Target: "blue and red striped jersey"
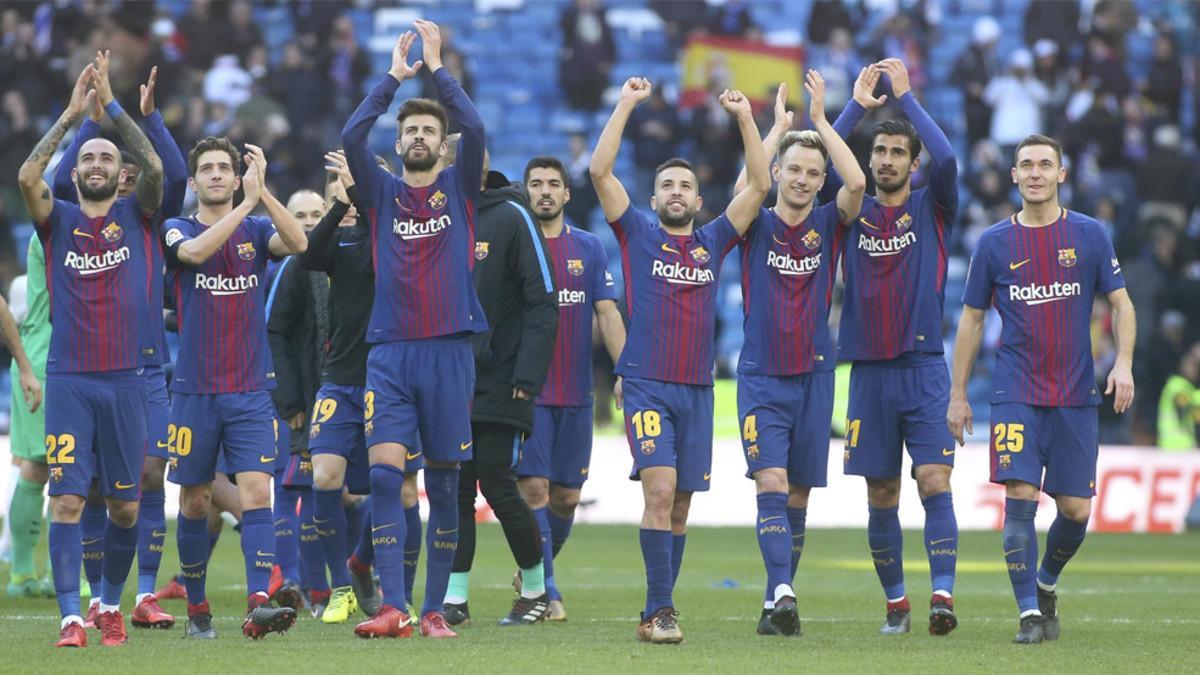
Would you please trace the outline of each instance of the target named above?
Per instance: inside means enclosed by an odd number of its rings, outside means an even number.
[[[155,339],[162,322],[161,309],[154,309],[152,301],[161,278],[153,270],[160,217],[143,215],[134,195],[116,200],[106,215],[89,219],[77,205],[57,198],[48,219],[37,224],[37,233],[45,251],[47,288],[50,298],[50,320],[53,327],[46,369],[46,373],[101,372],[160,365],[165,361]]]
[[[1033,228],[1019,224],[1015,216],[989,227],[979,238],[970,264],[963,303],[982,310],[994,305],[1002,320],[1001,341],[994,370],[993,403],[1012,402],[1048,406],[1097,406],[1102,398],[1095,381],[1090,326],[1095,293],[1108,294],[1126,285],[1107,230],[1091,217],[1063,209],[1060,218],[1049,226]]]
[[[536,404],[547,406],[590,406],[593,402],[592,374],[593,320],[595,303],[604,300],[616,301],[618,297],[614,281],[607,267],[607,257],[600,239],[589,232],[566,225],[558,237],[546,239],[558,301],[559,317],[555,345],[547,376]]]
[[[627,340],[616,368],[618,375],[677,383],[711,386],[713,382],[716,298],[721,262],[740,239],[736,230],[724,214],[688,235],[672,235],[631,204],[622,216],[610,224],[620,244],[625,281],[629,326]]]
[[[459,84],[442,68],[433,73],[440,99],[452,119],[459,123],[462,133],[455,164],[441,171],[432,186],[412,187],[377,165],[366,141],[377,117],[386,111],[399,84],[392,76],[384,76],[354,113],[342,133],[346,157],[367,212],[371,233],[376,289],[366,340],[375,343],[484,332],[488,326],[473,285],[475,197],[481,192],[484,133],[482,120]]]
[[[270,240],[275,230],[269,218],[250,216],[243,221],[225,243],[207,260],[199,266],[185,265],[177,259],[177,250],[182,243],[199,235],[207,227],[193,217],[172,219],[165,224],[164,240],[169,264],[168,277],[176,302],[180,344],[171,390],[178,393],[217,394],[257,391],[275,388],[275,378],[268,342],[265,311],[266,273]]]
[[[805,220],[793,226],[786,223],[772,210],[763,208],[740,244],[744,314],[744,341],[737,372],[756,375],[787,376],[834,369],[836,364],[828,318],[839,253],[845,229],[839,222],[836,201],[813,208]]]

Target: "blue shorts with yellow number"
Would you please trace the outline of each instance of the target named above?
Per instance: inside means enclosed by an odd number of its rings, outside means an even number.
[[[625,378],[623,384],[626,431],[634,463],[630,478],[637,480],[641,470],[652,467],[667,466],[675,468],[677,473],[676,490],[687,492],[705,491],[709,490],[712,453],[713,427],[713,388],[705,386],[664,382],[640,378]]]
[[[147,392],[147,436],[146,455],[159,458],[165,460],[169,459],[167,438],[170,419],[170,399],[168,392],[165,373],[162,367],[144,368],[145,385]]]
[[[771,468],[787,468],[789,484],[801,487],[826,487],[834,391],[834,371],[823,371],[783,377],[742,374],[738,376],[737,397],[743,449],[747,462],[747,478],[761,470]]]
[[[363,400],[364,433],[367,447],[385,443],[399,443],[405,446],[413,460],[423,452],[430,460],[442,462],[466,461],[472,459],[471,410],[475,380],[474,356],[466,338],[453,337],[424,340],[387,342],[373,345],[368,357],[366,390]]]
[[[1095,481],[1098,452],[1098,412],[1095,406],[1069,407],[1053,407],[1029,405],[1020,403],[995,403],[991,407],[990,459],[991,481],[998,483],[1016,480],[1040,486],[1043,491],[1053,496],[1063,495],[1089,498],[1095,495]]]
[[[170,455],[169,481],[184,486],[202,485],[213,481],[220,457],[224,471],[231,477],[243,472],[274,473],[277,455],[274,406],[268,391],[215,394],[176,393],[173,398],[168,439]]]
[[[944,418],[948,407],[950,382],[948,368],[941,354],[929,354],[883,362],[855,362],[851,371],[843,473],[871,478],[895,478],[901,475],[903,449],[907,449],[914,467],[927,464],[954,465],[955,445]]]
[[[593,406],[547,406],[537,405],[534,409],[533,434],[525,441],[516,471],[518,476],[548,478],[551,483],[577,489],[586,481],[589,469],[593,437]]]
[[[340,456],[346,460],[345,485],[352,494],[369,494],[369,462],[364,431],[364,405],[365,387],[326,383],[321,386],[310,418],[309,437],[309,449],[312,455],[329,454]],[[419,452],[419,447],[409,449],[409,454],[417,456],[407,461],[405,470],[408,475],[423,469],[423,459]]]
[[[144,368],[97,373],[49,373],[46,378],[45,407],[45,441],[50,496],[70,495],[87,496],[93,478],[98,479],[100,495],[126,501],[140,499],[140,479],[146,448],[147,418],[147,399]]]

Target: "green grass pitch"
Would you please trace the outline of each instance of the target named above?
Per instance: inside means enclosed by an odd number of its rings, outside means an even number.
[[[565,596],[569,622],[503,629],[494,624],[510,605],[513,564],[497,525],[480,527],[479,553],[472,579],[471,609],[476,621],[455,640],[359,640],[352,635],[353,622],[329,627],[304,615],[288,634],[250,643],[239,635],[245,583],[236,534],[226,530],[209,573],[210,597],[220,638],[216,643],[184,642],[180,624],[168,631],[130,630],[130,644],[121,648],[99,648],[99,632],[90,631],[87,650],[54,650],[58,621],[55,601],[0,599],[0,672],[214,673],[525,672],[780,672],[784,670],[876,672],[1196,672],[1200,665],[1200,536],[1090,535],[1060,582],[1061,639],[1056,643],[1022,647],[1009,643],[1016,631],[1015,606],[1002,562],[999,533],[968,532],[961,537],[956,606],[961,625],[950,637],[936,638],[927,635],[924,610],[930,583],[919,531],[906,532],[906,577],[914,609],[914,633],[890,638],[876,634],[884,613],[882,594],[870,563],[863,530],[810,530],[796,583],[805,634],[800,638],[763,638],[754,633],[765,580],[752,528],[693,528],[689,535],[684,566],[674,595],[686,640],[681,646],[649,645],[634,641],[635,621],[644,597],[644,576],[634,526],[578,526],[558,560],[557,580]],[[175,569],[177,559],[171,534],[160,580]],[[182,601],[166,601],[166,611],[185,614]],[[133,592],[127,589],[124,607],[131,610]]]

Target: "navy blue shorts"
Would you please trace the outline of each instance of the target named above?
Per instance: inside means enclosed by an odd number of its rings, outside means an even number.
[[[365,387],[325,383],[318,392],[311,417],[309,432],[309,450],[312,455],[334,454],[346,460],[345,484],[352,494],[369,494],[369,462],[364,431],[364,405]],[[423,466],[423,458],[419,451],[420,443],[416,448],[409,448],[405,471],[410,474],[420,470]]]
[[[991,481],[997,484],[1016,479],[1037,486],[1052,496],[1063,495],[1089,498],[1095,495],[1095,483],[1098,452],[1098,410],[1095,406],[1072,407],[1051,407],[1012,403],[996,403],[991,407],[990,454]]]
[[[94,477],[98,480],[101,496],[134,502],[140,498],[140,477],[146,449],[147,417],[147,399],[144,369],[95,373],[49,373],[46,378],[45,407],[45,443],[51,496],[70,495],[87,496]]]
[[[364,432],[367,447],[385,443],[400,443],[413,455],[423,452],[430,460],[442,462],[466,461],[472,459],[471,410],[475,381],[474,356],[466,338],[417,341],[392,342],[373,345],[369,354],[367,368],[367,385],[363,405]]]
[[[176,393],[173,398],[168,438],[170,457],[169,481],[185,486],[201,485],[212,482],[218,466],[218,458],[223,459],[222,468],[231,478],[242,471],[274,474],[277,454],[274,406],[268,391],[216,394],[196,394]]]
[[[156,457],[165,460],[169,458],[167,438],[170,419],[170,398],[168,392],[165,373],[162,367],[154,367],[144,369],[145,384],[147,391],[147,438],[146,455]]]
[[[708,491],[710,481],[713,432],[713,388],[706,386],[672,383],[640,378],[624,378],[623,383],[624,409],[627,437],[634,463],[630,478],[637,480],[642,469],[661,466],[674,467],[677,473],[676,490],[686,492]]]
[[[518,476],[548,478],[551,483],[579,489],[587,479],[593,442],[593,406],[547,406],[537,405],[534,409],[533,433],[531,437],[525,440],[517,470]]]
[[[748,465],[747,478],[767,468],[786,468],[789,484],[800,487],[824,487],[827,483],[827,469],[830,446],[834,390],[834,372],[828,371],[783,377],[742,374],[738,376],[737,396],[743,450]]]
[[[927,464],[954,465],[955,444],[944,418],[949,404],[950,379],[947,366],[940,356],[935,361],[919,365],[894,367],[856,361],[851,372],[843,473],[881,479],[900,477],[902,468],[902,451],[906,448],[914,467]]]

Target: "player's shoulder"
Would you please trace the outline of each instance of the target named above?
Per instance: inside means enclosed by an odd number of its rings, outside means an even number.
[[[985,242],[995,242],[1001,240],[1015,228],[1020,226],[1015,222],[1015,216],[1010,216],[996,222],[984,229],[978,240],[977,248],[983,249]]]
[[[1099,235],[1108,236],[1108,230],[1102,223],[1093,217],[1083,213],[1074,210],[1064,209],[1065,213],[1065,221],[1072,226],[1082,231],[1087,235]]]
[[[570,239],[577,241],[583,246],[589,248],[602,248],[603,244],[598,236],[591,232],[569,224],[565,228],[563,234]]]
[[[647,214],[635,206],[631,201],[624,212],[616,219],[612,223],[617,224],[628,231],[632,229],[642,228],[643,229],[655,227],[655,225]]]

